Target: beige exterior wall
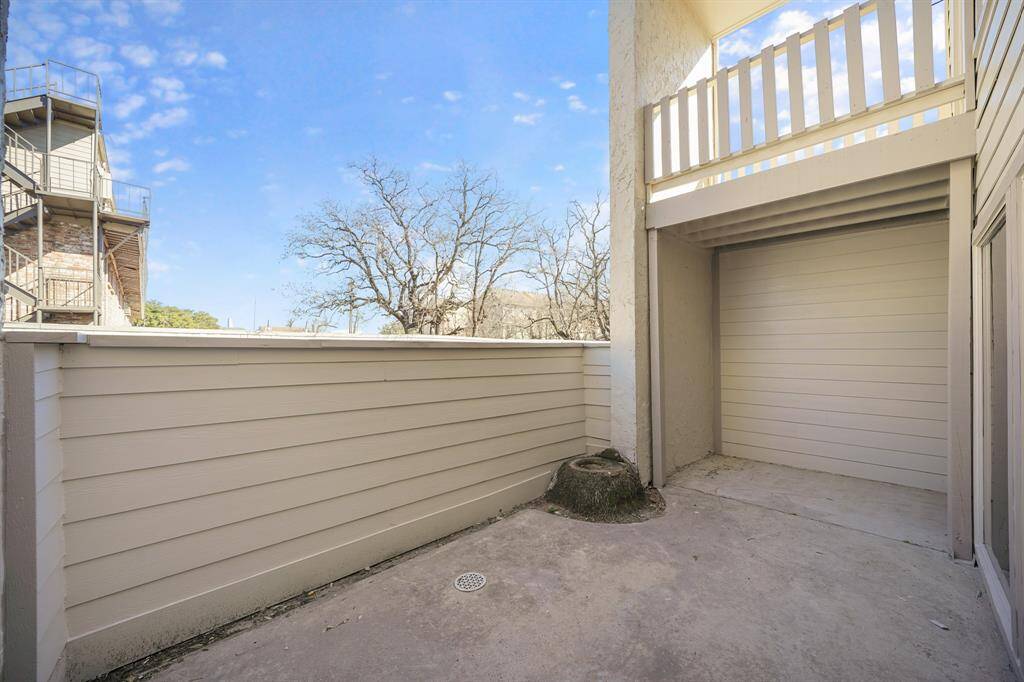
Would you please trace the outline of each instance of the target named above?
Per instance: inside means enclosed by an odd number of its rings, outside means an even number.
[[[715,384],[716,380],[713,285],[713,254],[711,250],[697,247],[674,235],[672,230],[662,230],[657,233],[658,324],[663,342],[660,348],[662,445],[665,476],[715,450]]]
[[[1024,157],[1024,20],[1024,4],[1018,0],[976,0],[976,27],[975,51],[977,68],[976,89],[977,156],[975,169],[976,213],[985,229],[1003,202],[1011,177],[1019,173]]]
[[[947,488],[947,340],[948,224],[941,222],[899,228],[865,229],[817,235],[726,250],[719,255],[722,454],[945,492]]]
[[[94,139],[94,132],[89,128],[64,121],[54,120],[51,131],[51,154],[50,180],[54,188],[66,193],[87,194],[91,192],[93,179]],[[47,147],[45,124],[17,130],[20,134],[41,152],[45,152]]]
[[[93,161],[93,131],[87,127],[73,124],[65,121],[55,120],[52,127],[51,138],[51,150],[53,154],[63,157],[87,161]],[[41,152],[45,152],[47,144],[46,137],[46,123],[18,129],[18,133],[33,145]]]
[[[36,581],[39,596],[37,610],[38,681],[50,679],[52,673],[63,667],[63,653],[68,634],[62,596],[65,592],[65,577],[62,562],[65,553],[62,520],[64,513],[64,499],[62,485],[62,463],[60,441],[60,400],[61,386],[60,351],[57,345],[36,346],[35,359],[34,399],[35,403],[36,515],[37,550]]]
[[[5,425],[9,458],[5,473],[5,495],[7,499],[4,521],[5,547],[8,551],[5,584],[9,590],[4,612],[5,679],[46,681],[63,677],[63,654],[67,636],[63,597],[65,591],[64,574],[62,462],[60,447],[60,399],[61,377],[58,346],[5,344],[6,395],[5,402],[8,409]]]
[[[72,679],[88,678],[148,653],[473,524],[542,494],[553,471],[563,459],[603,445],[608,410],[606,344],[543,343],[411,342],[333,342],[201,335],[163,337],[133,334],[88,336],[90,342],[61,345],[60,382],[38,392],[52,403],[54,386],[59,386],[59,442],[63,472],[56,477],[63,514],[63,570],[55,573],[67,586],[47,586],[47,595],[65,594],[68,665]],[[55,431],[47,427],[48,444],[36,447],[51,453]],[[40,345],[50,357],[56,357],[58,345]]]
[[[609,4],[610,134],[611,285],[612,349],[611,360],[612,375],[611,444],[635,460],[645,481],[651,476],[650,370],[647,239],[644,216],[646,196],[643,174],[643,105],[676,91],[708,49],[708,37],[684,1],[628,0]]]
[[[1009,479],[1011,513],[1009,517],[1009,586],[984,548],[976,554],[1017,669],[1020,676],[1024,651],[1024,537],[1020,511],[1024,486],[1024,465],[1022,461],[1024,386],[1021,377],[1022,328],[1024,317],[1024,295],[1021,284],[1024,267],[1024,188],[1020,185],[1024,169],[1024,4],[1019,0],[975,0],[976,124],[977,155],[974,168],[975,208],[974,240],[975,306],[974,354],[975,366],[974,462],[975,542],[983,544],[991,540],[986,524],[990,523],[987,461],[1000,438],[991,424],[991,394],[1000,383],[986,377],[984,368],[991,361],[986,355],[997,329],[985,325],[991,323],[983,294],[989,288],[1006,288],[1007,370],[1005,399],[1009,424],[1003,444],[1010,455],[1006,475]],[[993,272],[993,282],[987,283],[985,243],[1000,224],[999,217],[1005,207],[1006,266],[1005,283]]]
[[[585,427],[588,454],[610,447],[610,349],[607,345],[586,347],[583,352],[584,394],[586,423]]]

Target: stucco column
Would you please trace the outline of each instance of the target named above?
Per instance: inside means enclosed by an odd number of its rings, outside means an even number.
[[[709,44],[706,34],[681,0],[613,0],[609,7],[609,46],[611,281],[611,444],[636,464],[645,483],[651,480],[650,360],[647,234],[645,224],[646,190],[643,175],[644,143],[643,106],[677,90],[706,52]]]
[[[638,4],[632,1],[609,3],[610,201],[611,237],[611,444],[637,464],[644,483],[650,481],[650,403],[647,274],[647,248],[644,224],[643,144],[642,107],[638,85]]]

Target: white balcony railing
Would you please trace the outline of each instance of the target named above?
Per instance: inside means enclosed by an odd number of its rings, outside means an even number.
[[[40,95],[54,95],[68,100],[98,108],[101,101],[101,92],[99,78],[96,74],[53,60],[48,60],[42,63],[5,69],[6,97],[7,101]]]
[[[879,126],[887,126],[881,133],[896,132],[899,120],[910,116],[912,126],[925,123],[924,112],[939,108],[939,115],[951,115],[953,103],[964,99],[963,75],[954,74],[936,83],[932,8],[929,0],[912,1],[912,55],[908,44],[901,55],[894,0],[873,0],[850,7],[832,19],[822,19],[807,31],[789,36],[784,43],[766,47],[758,54],[718,70],[713,79],[702,79],[645,107],[645,178],[655,200],[659,192],[675,194],[766,169],[811,153],[822,153],[875,137]],[[880,102],[869,102],[865,70],[866,54],[862,25],[873,18],[877,24],[879,72],[881,84]],[[849,111],[837,116],[832,74],[846,74]],[[817,122],[808,126],[804,82],[817,83],[808,100],[817,100]],[[834,57],[831,45],[833,33],[842,30],[845,49]],[[801,48],[809,44],[815,68],[805,70]],[[900,79],[900,60],[912,63],[913,78]],[[751,75],[759,76],[760,101],[755,101]],[[784,82],[777,83],[777,70],[784,64]],[[780,119],[789,116],[788,130],[780,130]],[[788,101],[779,102],[779,93],[788,90]]]

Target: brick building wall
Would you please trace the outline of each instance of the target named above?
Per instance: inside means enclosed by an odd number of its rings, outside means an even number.
[[[43,267],[51,272],[59,269],[62,275],[73,279],[92,280],[93,262],[92,226],[90,222],[63,216],[54,216],[44,222],[43,239]],[[104,313],[103,325],[127,326],[131,324],[122,305],[119,287],[112,273],[108,272],[107,280],[102,287],[101,295]],[[3,241],[10,247],[33,259],[37,256],[37,235],[34,227],[15,227],[8,229]],[[70,313],[49,313],[44,321],[54,323],[87,324],[92,322],[92,314]]]

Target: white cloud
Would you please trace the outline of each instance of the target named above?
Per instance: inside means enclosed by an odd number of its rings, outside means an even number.
[[[229,129],[226,133],[229,138],[234,139],[239,139],[248,136],[248,129]]]
[[[513,122],[516,124],[532,126],[536,124],[543,115],[543,114],[539,112],[527,114],[518,114],[513,117]]]
[[[30,16],[30,22],[42,35],[51,40],[60,37],[66,30],[66,25],[60,18],[47,12],[37,11]]]
[[[565,166],[562,164],[556,164],[552,169],[553,171],[558,172],[562,172],[565,170]]]
[[[182,67],[199,66],[207,66],[220,69],[226,68],[228,60],[222,52],[210,50],[205,50],[197,40],[183,38],[172,41],[171,45],[173,49],[172,58],[175,64]]]
[[[162,158],[167,156],[170,151],[166,148],[161,148],[157,149],[154,149],[153,153],[158,157]]]
[[[148,270],[150,274],[158,276],[165,274],[171,270],[170,265],[150,258],[147,262]]]
[[[164,128],[176,126],[184,122],[188,116],[188,110],[182,107],[176,107],[162,112],[154,113],[147,121],[155,128]]]
[[[578,112],[590,112],[591,110],[577,95],[570,95],[567,99],[568,106],[571,111]]]
[[[190,170],[190,164],[185,160],[179,157],[160,162],[153,166],[153,173],[161,174],[169,171],[178,172],[184,172]]]
[[[419,163],[419,166],[422,170],[440,172],[451,172],[452,168],[449,166],[426,161]]]
[[[516,91],[512,94],[514,98],[521,101],[529,101],[531,98],[531,96],[524,92],[520,91]]]
[[[180,125],[188,119],[189,114],[188,110],[182,107],[174,107],[174,108],[152,114],[139,124],[131,123],[127,124],[123,132],[109,134],[110,139],[116,144],[121,144],[146,137],[156,130],[168,128]]]
[[[216,138],[212,136],[206,135],[204,136],[198,136],[193,139],[193,144],[201,146],[211,144],[216,141]]]
[[[559,83],[559,87],[564,90],[568,90],[574,88],[576,85],[576,83],[572,81],[566,80]]]
[[[416,98],[413,96],[408,96],[404,97],[400,100],[402,104],[409,104],[414,102]]]
[[[499,110],[499,106],[495,104],[491,104],[484,106],[481,110],[486,113],[490,113],[495,112]]]
[[[132,23],[131,13],[129,4],[123,0],[114,0],[108,4],[109,11],[100,14],[96,19],[101,23],[110,24],[123,29]]]
[[[108,59],[112,52],[112,48],[109,44],[102,43],[90,37],[77,36],[67,41],[66,47],[73,58],[79,61]]]
[[[384,81],[389,79],[393,74],[390,72],[381,72],[374,75],[375,79],[379,81]]]
[[[725,64],[753,54],[758,50],[757,45],[753,42],[750,28],[745,28],[733,32],[721,40],[718,47],[720,57],[725,58],[722,63]]]
[[[166,24],[176,15],[180,13],[183,9],[181,0],[142,0],[143,6],[151,17]]]
[[[781,12],[772,24],[771,33],[761,41],[761,48],[770,45],[775,45],[783,43],[787,37],[795,33],[799,33],[812,27],[814,23],[814,19],[807,11],[794,9]]]
[[[196,62],[199,56],[198,51],[187,49],[179,49],[173,54],[174,62],[179,66],[189,66]]]
[[[150,94],[154,97],[169,103],[175,103],[184,101],[190,98],[189,94],[185,92],[185,85],[180,79],[169,77],[160,76],[152,78],[151,82]]]
[[[201,62],[204,65],[210,66],[215,68],[222,69],[226,68],[227,64],[227,58],[220,51],[209,51],[202,57]]]
[[[594,77],[598,83],[604,84],[608,84],[608,73],[599,73]]]
[[[462,93],[458,92],[460,91],[447,90],[442,93],[444,99],[450,102],[456,102],[462,98]]]
[[[534,103],[534,106],[540,107],[545,106],[546,102],[546,100],[542,98],[538,98]]]
[[[116,146],[107,146],[107,158],[111,168],[111,172],[114,177],[120,180],[129,180],[133,177],[134,173],[130,166],[132,158],[130,151]]]
[[[120,49],[120,54],[135,65],[140,67],[147,68],[153,65],[157,58],[157,51],[145,45],[139,44],[133,44],[131,45],[123,45]]]
[[[144,96],[137,94],[132,94],[119,101],[113,108],[113,112],[116,118],[121,119],[127,118],[144,104],[146,100]]]
[[[308,136],[313,137],[321,135],[324,131],[322,127],[306,126],[303,132]]]

